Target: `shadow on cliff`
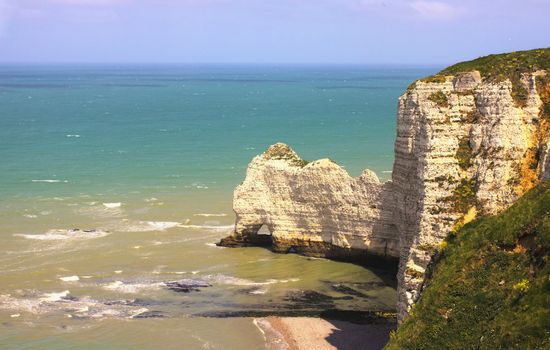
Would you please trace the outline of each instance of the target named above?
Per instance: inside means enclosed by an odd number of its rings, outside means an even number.
[[[377,350],[382,349],[389,340],[390,332],[396,328],[396,326],[392,324],[369,324],[371,325],[349,323],[349,322],[325,319],[334,326],[334,329],[330,335],[324,339],[338,350]]]

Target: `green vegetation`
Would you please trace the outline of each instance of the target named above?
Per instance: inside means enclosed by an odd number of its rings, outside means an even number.
[[[539,76],[536,80],[537,90],[541,98],[543,104],[542,109],[542,117],[546,119],[546,120],[550,120],[550,75],[543,76]]]
[[[436,103],[437,106],[442,107],[448,107],[448,101],[447,97],[443,92],[438,90],[438,91],[432,93],[427,99],[435,103]]]
[[[271,146],[263,155],[265,159],[274,159],[285,160],[290,161],[293,165],[303,167],[309,163],[309,162],[300,158],[287,144],[278,143]]]
[[[466,170],[472,165],[472,160],[473,156],[472,151],[470,145],[469,139],[467,136],[459,139],[459,146],[456,152],[455,156],[461,169]]]
[[[482,77],[486,81],[495,82],[509,79],[512,83],[512,95],[518,106],[525,106],[527,95],[527,91],[520,80],[522,74],[539,70],[550,70],[550,48],[542,48],[533,50],[491,55],[464,62],[459,63],[446,68],[434,76],[423,79],[421,80],[425,82],[440,82],[444,81],[446,75],[454,75],[475,70],[479,71]]]
[[[477,184],[475,179],[461,179],[460,181],[454,189],[452,195],[444,199],[446,202],[451,202],[452,210],[461,213],[467,213],[470,208],[475,207],[477,203],[476,196],[476,191],[475,189]]]
[[[391,337],[385,349],[550,349],[550,267],[548,254],[550,247],[550,181],[546,181],[527,193],[510,208],[500,215],[482,218],[466,225],[445,241],[447,246],[443,248],[427,273],[427,283],[422,295],[409,316]]]

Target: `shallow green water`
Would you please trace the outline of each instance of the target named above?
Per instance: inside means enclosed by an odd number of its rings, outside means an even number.
[[[231,210],[232,189],[243,179],[247,161],[276,141],[286,142],[307,160],[329,156],[357,176],[365,166],[375,170],[382,179],[389,179],[392,161],[396,99],[411,81],[438,69],[379,67],[33,67],[0,67],[0,265],[0,349],[72,349],[140,349],[173,348],[262,349],[265,340],[250,318],[205,317],[245,311],[279,312],[294,309],[393,310],[396,291],[385,276],[355,265],[291,255],[277,255],[261,248],[231,249],[217,248],[212,244],[230,232],[234,217]],[[167,282],[180,280],[207,285],[187,294],[168,289]],[[309,291],[315,291],[326,299],[311,301]]]

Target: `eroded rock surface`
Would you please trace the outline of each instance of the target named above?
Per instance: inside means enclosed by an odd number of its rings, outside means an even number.
[[[382,257],[398,257],[398,239],[391,215],[393,197],[391,183],[381,183],[372,171],[365,170],[359,178],[350,177],[347,172],[329,159],[322,159],[307,164],[287,145],[278,143],[272,146],[264,153],[254,158],[248,167],[245,181],[235,189],[233,207],[237,217],[234,235],[222,241],[222,245],[271,245],[274,250],[280,252],[297,252],[315,256],[340,257],[355,255],[366,255]],[[272,235],[262,235],[257,233],[264,224]]]
[[[479,215],[496,214],[509,206],[521,195],[536,184],[547,172],[549,142],[548,131],[548,120],[542,114],[543,105],[537,89],[536,77],[546,73],[540,72],[524,75],[522,81],[528,94],[522,104],[513,99],[512,84],[508,79],[498,82],[483,82],[476,71],[455,76],[445,76],[436,81],[419,81],[399,99],[397,139],[395,145],[395,159],[392,179],[395,187],[395,221],[400,239],[400,263],[398,275],[398,309],[400,320],[404,317],[411,306],[419,297],[426,269],[434,253],[449,233]]]
[[[285,144],[276,144],[250,163],[245,181],[235,189],[234,208],[237,218],[234,235],[220,242],[224,245],[271,245],[275,251],[285,252],[292,251],[321,256],[334,257],[365,252],[373,256],[399,257],[398,286],[398,319],[403,319],[420,295],[428,265],[448,234],[480,215],[499,213],[542,179],[550,177],[549,133],[550,125],[550,80],[548,72],[541,71],[523,74],[521,78],[522,98],[518,100],[517,89],[510,80],[483,81],[477,71],[418,81],[399,98],[397,132],[392,182],[380,183],[373,171],[365,170],[359,178],[352,178],[339,166],[326,158],[306,164]],[[266,225],[272,235],[257,235],[261,225]]]

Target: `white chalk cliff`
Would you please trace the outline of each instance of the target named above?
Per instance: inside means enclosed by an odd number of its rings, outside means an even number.
[[[318,256],[339,257],[364,253],[364,260],[379,257],[399,257],[398,286],[398,319],[403,319],[420,295],[426,270],[434,254],[442,248],[447,235],[477,216],[498,213],[506,208],[541,179],[550,177],[549,134],[550,115],[546,115],[550,101],[550,74],[544,70],[522,74],[520,84],[525,94],[518,103],[511,80],[484,81],[477,71],[451,75],[439,75],[435,78],[418,81],[399,98],[396,142],[392,181],[381,183],[373,172],[366,170],[359,178],[352,178],[339,166],[326,158],[306,164],[285,144],[276,144],[250,162],[245,180],[234,192],[234,210],[237,216],[235,232],[221,243],[227,245],[266,244],[281,252],[294,251]],[[262,225],[268,226],[271,236],[257,234]]]
[[[248,167],[245,181],[235,189],[233,207],[237,217],[234,235],[225,241],[223,245],[269,244],[275,251],[284,252],[293,251],[315,256],[339,257],[343,258],[355,255],[371,255],[375,257],[390,258],[399,256],[398,239],[391,215],[393,198],[390,183],[382,184],[371,170],[365,170],[359,178],[352,178],[345,170],[329,159],[321,159],[307,164],[287,145],[279,143],[272,146],[264,153],[254,158]],[[257,234],[263,225],[269,230],[271,236]]]

